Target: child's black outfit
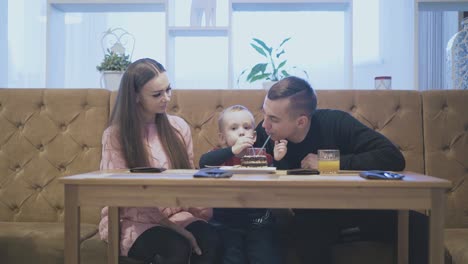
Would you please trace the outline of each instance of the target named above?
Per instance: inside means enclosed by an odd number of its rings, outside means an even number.
[[[242,264],[246,263],[253,264],[277,264],[281,263],[281,257],[277,242],[274,217],[269,209],[257,208],[214,208],[211,223],[216,227],[219,232],[220,238],[223,244],[222,249],[222,264]],[[202,155],[199,163],[200,167],[224,165],[231,166],[240,164],[240,159],[233,154],[231,146],[226,148],[216,149]]]

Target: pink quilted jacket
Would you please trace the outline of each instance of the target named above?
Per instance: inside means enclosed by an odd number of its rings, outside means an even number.
[[[151,207],[132,207],[128,208],[120,208],[120,255],[127,256],[129,250],[137,238],[146,230],[154,226],[158,226],[161,219],[166,218],[179,225],[185,227],[191,223],[198,220],[208,221],[212,215],[212,208],[185,208],[181,207],[173,208]],[[126,163],[122,155],[115,127],[109,127],[104,132],[102,140],[102,152],[101,169],[116,169],[127,168]],[[150,151],[152,157],[151,162],[151,166],[169,168],[169,163],[156,132],[156,128],[154,124],[150,124],[145,127],[146,135],[145,134],[146,145]],[[187,123],[179,117],[168,115],[170,123],[180,132],[186,145],[190,160],[193,168],[193,144],[190,129]],[[108,241],[108,207],[103,207],[101,214],[101,220],[99,226],[100,239]]]

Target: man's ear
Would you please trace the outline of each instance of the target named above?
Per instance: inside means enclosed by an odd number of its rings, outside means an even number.
[[[138,104],[140,101],[140,94],[138,94],[140,93],[136,94],[136,103]]]
[[[308,123],[309,122],[309,118],[307,116],[303,115],[302,115],[298,117],[296,121],[296,125],[301,128],[305,127]]]

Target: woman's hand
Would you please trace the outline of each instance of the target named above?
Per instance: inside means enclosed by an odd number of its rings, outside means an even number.
[[[193,250],[197,255],[201,255],[202,253],[202,252],[197,242],[195,237],[194,237],[192,233],[185,229],[182,229],[185,231],[182,234],[183,236],[189,240],[190,244],[191,245]]]
[[[274,152],[274,159],[277,161],[283,159],[287,152],[287,145],[288,141],[284,139],[277,141],[275,141]]]
[[[168,218],[163,218],[160,222],[161,225],[165,227],[169,228],[175,231],[180,234],[188,240],[191,246],[193,251],[198,255],[199,255],[203,254],[195,238],[191,232],[169,220]]]

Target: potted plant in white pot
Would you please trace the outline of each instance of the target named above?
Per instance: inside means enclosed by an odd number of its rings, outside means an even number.
[[[291,39],[291,37],[287,37],[275,48],[269,46],[263,41],[257,38],[252,38],[251,47],[264,58],[265,61],[259,62],[249,69],[244,69],[239,76],[237,83],[238,87],[241,78],[248,72],[248,74],[245,80],[250,83],[263,80],[262,87],[267,90],[276,82],[291,75],[287,70],[298,69],[298,66],[288,67],[287,64],[287,59],[281,59],[285,52],[283,45]],[[307,78],[308,78],[308,74],[305,70],[301,70]]]
[[[101,64],[96,67],[97,69],[102,75],[101,79],[104,83],[104,87],[110,90],[118,90],[122,76],[124,72],[127,68],[130,63],[130,56],[123,53],[121,53],[108,49]]]
[[[131,59],[135,45],[135,40],[134,36],[124,29],[120,28],[110,28],[102,34],[101,45],[103,51],[104,57],[103,61],[96,67],[101,73],[101,87],[104,87],[110,90],[118,90],[122,76],[127,67],[131,63]]]

